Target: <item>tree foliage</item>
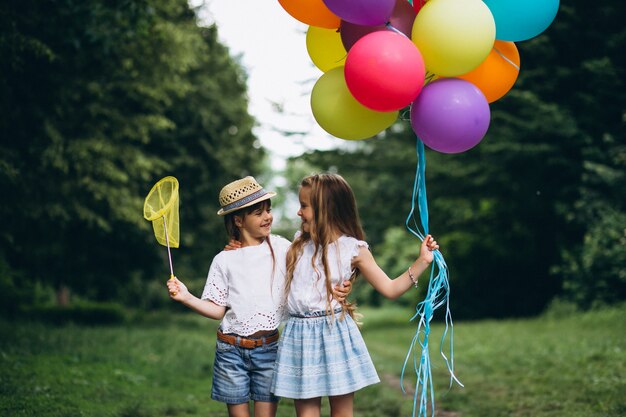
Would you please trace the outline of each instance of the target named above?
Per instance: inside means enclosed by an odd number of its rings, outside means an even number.
[[[148,223],[141,218],[143,199],[154,182],[166,175],[175,175],[181,183],[181,249],[173,253],[180,273],[204,275],[213,252],[222,246],[223,227],[215,216],[219,186],[241,175],[258,170],[264,154],[252,132],[253,120],[247,113],[245,74],[217,39],[216,27],[199,28],[194,13],[185,0],[45,1],[6,2],[2,4],[0,38],[1,65],[0,184],[5,200],[0,208],[2,255],[13,269],[23,271],[30,281],[41,280],[57,287],[68,286],[76,292],[95,299],[109,299],[127,293],[124,284],[133,281],[160,280],[168,277],[164,248],[157,246]]]
[[[201,280],[212,257],[224,244],[216,197],[222,185],[240,176],[268,174],[263,151],[252,132],[254,121],[247,113],[246,74],[217,38],[217,27],[199,27],[194,13],[185,0],[42,1],[25,0],[0,3],[0,188],[2,192],[0,240],[0,282],[4,312],[11,311],[10,304],[39,292],[39,282],[98,300],[116,299],[150,305],[163,295],[162,281],[168,276],[165,248],[156,245],[149,224],[140,217],[143,199],[154,182],[166,175],[175,175],[181,183],[181,248],[173,252],[175,270],[179,276]],[[562,3],[556,20],[542,36],[517,44],[521,57],[521,74],[511,92],[491,106],[491,127],[478,147],[456,156],[427,151],[426,171],[431,230],[440,243],[451,272],[452,306],[458,318],[537,314],[556,295],[585,307],[626,299],[626,178],[624,59],[626,31],[621,21],[626,5],[602,0],[591,6],[579,0]],[[308,153],[289,162],[287,173],[292,190],[303,175],[320,170],[336,171],[348,178],[356,193],[364,226],[375,255],[391,275],[400,274],[419,244],[412,236],[400,232],[410,208],[416,160],[414,135],[407,120],[401,120],[378,137],[332,151]],[[356,287],[361,302],[382,302],[370,289]]]

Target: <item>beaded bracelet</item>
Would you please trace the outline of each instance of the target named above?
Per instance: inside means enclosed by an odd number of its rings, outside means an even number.
[[[418,281],[416,277],[413,274],[411,270],[411,269],[410,265],[407,271],[409,276],[409,277],[413,283],[416,289],[417,287],[418,289]]]

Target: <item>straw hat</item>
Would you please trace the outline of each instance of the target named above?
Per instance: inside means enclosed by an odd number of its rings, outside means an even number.
[[[268,192],[251,176],[246,177],[232,182],[223,187],[219,195],[219,202],[221,207],[217,214],[222,216],[245,207],[247,207],[275,196],[276,192]]]

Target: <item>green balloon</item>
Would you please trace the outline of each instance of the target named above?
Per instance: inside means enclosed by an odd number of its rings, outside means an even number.
[[[351,94],[346,84],[344,76],[344,67],[338,67],[328,71],[318,79],[311,93],[311,106],[314,117],[318,124],[328,133],[338,138],[349,140],[358,140],[370,138],[374,136],[392,125],[398,117],[398,111],[386,112],[379,112],[369,109],[358,102]]]

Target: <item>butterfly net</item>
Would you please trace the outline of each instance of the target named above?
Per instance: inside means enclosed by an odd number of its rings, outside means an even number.
[[[179,248],[179,196],[178,192],[179,186],[177,179],[174,177],[168,176],[157,182],[152,188],[146,198],[144,204],[144,218],[152,223],[154,232],[156,239],[161,245],[175,248]]]

